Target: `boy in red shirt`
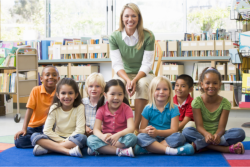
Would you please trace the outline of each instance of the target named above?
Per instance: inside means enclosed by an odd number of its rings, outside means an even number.
[[[54,94],[55,96],[56,85],[60,78],[59,75],[58,71],[55,66],[51,66],[50,65],[43,68],[42,74],[40,78],[43,83],[41,86],[37,86],[33,88],[31,92],[26,106],[27,108],[25,116],[22,130],[16,133],[14,137],[15,142],[15,146],[18,148],[29,148],[33,147],[31,144],[30,138],[32,134],[36,132],[43,133],[43,126],[47,117],[49,109],[53,100]]]
[[[183,74],[179,76],[178,75],[175,85],[175,95],[173,98],[174,103],[178,106],[180,114],[179,119],[179,129],[177,130],[182,131],[184,128],[189,127],[195,127],[195,122],[194,124],[192,109],[191,104],[193,99],[190,95],[189,93],[193,91],[193,86],[194,82],[192,78],[189,75]]]

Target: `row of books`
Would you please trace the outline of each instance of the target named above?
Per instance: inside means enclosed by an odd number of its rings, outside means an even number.
[[[0,73],[0,92],[10,92],[15,93],[16,91],[15,80],[16,82],[16,73]],[[27,77],[23,74],[19,74],[19,80],[25,80],[26,78]]]

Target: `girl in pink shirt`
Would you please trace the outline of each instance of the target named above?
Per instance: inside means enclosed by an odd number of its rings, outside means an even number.
[[[94,135],[89,136],[87,140],[88,150],[88,155],[95,155],[100,153],[105,154],[111,154],[121,156],[125,156],[134,157],[133,149],[132,148],[137,142],[137,137],[133,134],[135,126],[134,127],[133,114],[131,107],[130,109],[129,103],[125,96],[125,87],[122,81],[113,79],[107,83],[105,87],[104,94],[99,101],[97,105],[97,112],[93,132]],[[104,98],[107,101],[104,105]]]

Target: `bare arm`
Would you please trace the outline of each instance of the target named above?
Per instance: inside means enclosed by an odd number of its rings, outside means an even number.
[[[33,109],[27,108],[25,116],[22,130],[17,132],[14,137],[15,140],[18,139],[19,136],[22,135],[24,135],[22,136],[26,135],[27,131],[27,128],[31,117],[33,112]]]
[[[229,110],[223,110],[220,117],[218,128],[215,134],[217,134],[220,138],[223,134],[224,136],[226,126],[227,124],[229,114]]]
[[[179,116],[175,116],[175,117],[171,119],[171,125],[170,129],[166,130],[157,130],[157,134],[158,136],[167,137],[174,133],[178,132],[179,122]]]
[[[182,122],[179,123],[179,127],[178,130],[181,131],[188,122],[192,120],[190,119],[192,118],[188,117],[185,116]]]

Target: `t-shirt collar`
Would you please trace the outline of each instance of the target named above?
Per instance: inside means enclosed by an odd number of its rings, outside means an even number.
[[[170,107],[170,103],[168,103],[165,107],[165,109],[168,109]],[[152,108],[156,110],[158,110],[156,106],[152,105]]]
[[[84,104],[89,105],[92,107],[94,107],[98,105],[93,106],[90,101],[89,97],[84,100]]]
[[[42,83],[41,88],[41,95],[43,93],[51,95],[49,96],[54,96],[55,94],[56,88],[52,93],[52,94],[47,93],[47,92],[44,85]]]
[[[185,101],[180,105],[177,99],[177,95],[174,96],[174,103],[178,105],[178,107],[180,107],[184,105],[188,104],[191,98],[190,94],[189,93]]]
[[[112,115],[113,117],[113,114],[109,111],[108,104],[108,100],[105,104],[105,110],[107,113],[107,115]],[[123,102],[118,109],[114,114],[118,114],[122,112],[123,106]]]
[[[127,37],[129,37],[126,32],[125,29],[125,27],[122,32],[122,40],[123,40]],[[138,31],[137,28],[132,36],[138,40]]]

